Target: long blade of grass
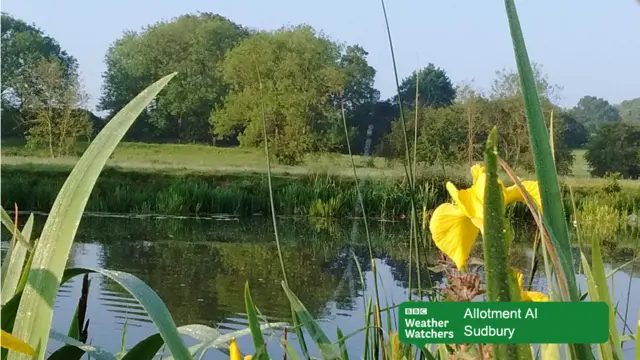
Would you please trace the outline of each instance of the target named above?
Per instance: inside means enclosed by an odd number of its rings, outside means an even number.
[[[1,294],[1,301],[2,305],[14,296],[18,287],[25,263],[25,258],[30,247],[20,242],[15,242],[10,256],[3,265],[3,278]],[[21,232],[22,237],[28,241],[31,237],[34,220],[33,214],[31,214]]]
[[[573,265],[567,225],[565,221],[565,214],[557,174],[546,127],[538,96],[537,89],[515,5],[514,0],[505,0],[505,6],[519,75],[533,155],[535,168],[541,194],[542,206],[544,210],[543,216],[548,224],[557,241],[556,245],[566,277],[572,302],[578,301],[579,295]],[[579,347],[577,355],[581,359],[592,359],[593,355],[587,345]]]
[[[588,290],[589,297],[592,302],[603,301],[600,297],[600,294],[596,280],[592,272],[587,259],[582,252],[581,254],[581,260],[586,279]],[[613,350],[610,342],[609,341],[602,344],[598,344],[597,346],[599,358],[603,360],[614,360]],[[613,320],[615,324],[615,317],[611,320]],[[616,328],[614,324],[614,330]]]
[[[325,359],[335,359],[339,358],[339,354],[336,349],[313,317],[294,293],[289,288],[283,280],[282,286],[294,310],[300,321],[322,353]]]
[[[90,195],[97,179],[108,159],[131,125],[150,102],[177,73],[174,73],[164,77],[144,90],[120,111],[103,129],[93,141],[71,172],[61,189],[44,226],[29,277],[27,286],[24,291],[13,331],[17,336],[25,338],[27,342],[38,349],[38,359],[44,359],[44,354],[47,347],[49,332],[51,327],[53,306],[61,279],[78,226]],[[176,352],[181,352],[179,344],[173,344]],[[19,359],[24,357],[10,355],[9,360]],[[189,357],[186,347],[182,344],[184,354]]]
[[[349,357],[346,345],[344,336],[340,328],[338,326],[337,328],[337,333],[338,343],[340,351],[341,356],[341,360],[349,360]]]
[[[24,238],[21,232],[15,230],[15,226],[14,222],[8,214],[4,208],[0,207],[0,218],[2,223],[13,236],[15,236],[15,241],[19,242],[28,248],[30,247],[28,240]]]
[[[280,242],[275,210],[272,181],[271,170],[270,156],[267,132],[267,127],[263,91],[263,84],[261,80],[261,75],[258,63],[254,57],[254,62],[259,84],[259,89],[263,130],[263,137],[266,161],[267,165],[267,173],[271,214],[271,216],[274,228],[274,233],[279,260],[284,282],[288,284],[286,269]],[[298,320],[292,307],[292,319],[297,337],[303,353],[306,359],[310,359],[304,337],[298,325]]]
[[[611,348],[616,359],[621,360],[623,359],[622,351],[616,321],[616,315],[610,296],[605,271],[604,264],[601,252],[600,239],[596,236],[593,237],[591,253],[592,257],[592,263],[591,274],[597,290],[598,292],[599,301],[605,302],[609,308],[609,340]]]
[[[254,345],[254,351],[261,353],[261,358],[258,360],[268,360],[268,356],[265,352],[266,348],[262,332],[260,328],[260,323],[257,314],[255,306],[252,300],[249,288],[248,282],[246,281],[244,291],[244,297],[247,316],[249,327],[251,331],[251,335]]]

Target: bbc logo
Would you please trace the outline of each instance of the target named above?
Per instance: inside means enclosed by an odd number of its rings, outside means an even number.
[[[406,308],[405,311],[405,315],[427,315],[427,308]]]

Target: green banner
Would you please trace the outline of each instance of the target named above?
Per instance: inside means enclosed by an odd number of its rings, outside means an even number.
[[[593,344],[607,342],[609,334],[609,309],[605,302],[424,302],[403,302],[399,308],[399,337],[401,342],[421,346],[428,344],[566,344]]]

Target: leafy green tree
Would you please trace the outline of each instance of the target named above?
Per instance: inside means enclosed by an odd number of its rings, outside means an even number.
[[[298,26],[270,32],[261,32],[245,40],[227,54],[221,68],[224,79],[232,89],[223,102],[211,115],[211,122],[215,134],[220,138],[237,136],[241,146],[258,146],[263,144],[262,97],[267,127],[266,131],[275,151],[276,158],[282,163],[293,164],[301,162],[306,153],[331,148],[341,122],[340,112],[331,101],[331,96],[336,94],[344,87],[344,74],[339,66],[340,50],[337,45],[308,26]]]
[[[620,173],[621,177],[636,179],[640,177],[640,126],[618,122],[614,122],[607,124],[603,124],[591,138],[587,146],[587,150],[585,157],[591,168],[591,174],[594,176],[602,177],[610,173]]]
[[[568,111],[561,109],[557,109],[556,116],[557,123],[562,126],[563,141],[569,148],[574,149],[581,148],[588,142],[589,136],[589,131],[585,126],[576,119],[573,111]]]
[[[403,106],[414,106],[416,97],[416,74],[417,76],[418,98],[420,106],[443,107],[453,104],[456,97],[456,91],[451,81],[444,70],[429,62],[428,66],[418,71],[414,71],[411,75],[402,80],[400,87],[400,100]]]
[[[634,99],[622,101],[619,105],[615,106],[619,111],[622,120],[628,123],[640,124],[640,97]]]
[[[482,132],[486,130],[486,118],[483,111],[486,107],[488,100],[474,85],[473,81],[468,83],[464,83],[458,86],[456,90],[456,103],[460,104],[464,111],[467,124],[467,147],[468,161],[471,165],[476,159],[482,159],[483,155],[483,143],[476,143],[476,140]]]
[[[77,78],[73,79],[65,79],[64,66],[56,61],[42,60],[29,70],[35,86],[31,86],[27,89],[21,90],[24,96],[23,112],[28,113],[26,124],[26,132],[27,146],[34,148],[46,147],[51,157],[57,157],[72,154],[79,137],[89,138],[92,134],[92,124],[87,111],[82,111],[87,104],[88,95],[82,91],[80,83]]]
[[[63,50],[56,40],[44,34],[42,30],[33,25],[29,25],[23,21],[3,12],[1,16],[1,37],[2,51],[0,51],[2,80],[0,84],[3,117],[2,126],[2,134],[3,138],[11,136],[21,136],[24,129],[19,128],[22,108],[29,91],[36,86],[34,76],[31,71],[38,64],[43,60],[57,61],[61,66],[63,79],[73,79],[77,74],[78,65],[76,59]]]
[[[610,104],[607,100],[593,96],[584,96],[578,101],[577,105],[573,109],[577,120],[586,126],[592,131],[594,131],[602,124],[616,122],[621,120],[620,112],[616,107]]]
[[[494,99],[499,98],[506,98],[518,96],[522,96],[519,75],[517,71],[512,69],[504,68],[495,72],[496,76],[491,86],[490,97]],[[542,102],[557,102],[562,87],[556,84],[551,83],[546,73],[544,73],[542,64],[532,63],[532,68],[537,91],[539,97]]]
[[[99,109],[109,111],[112,115],[116,113],[150,83],[171,72],[178,71],[178,75],[156,99],[143,115],[141,121],[130,133],[130,137],[185,142],[206,142],[212,140],[208,118],[213,108],[221,103],[229,91],[220,74],[219,66],[226,53],[251,34],[248,30],[219,15],[210,13],[200,13],[183,15],[168,22],[160,22],[146,28],[140,32],[127,32],[110,47],[106,56],[107,70],[104,75],[103,93],[99,105]]]

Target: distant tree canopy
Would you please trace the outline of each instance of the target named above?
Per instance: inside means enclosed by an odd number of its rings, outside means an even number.
[[[104,77],[103,93],[99,103],[99,109],[108,111],[112,116],[151,83],[170,73],[177,71],[181,74],[173,80],[156,99],[153,105],[143,114],[129,134],[131,139],[161,139],[182,142],[206,142],[212,140],[208,120],[211,110],[222,102],[228,91],[226,83],[222,79],[219,67],[226,53],[251,34],[248,30],[217,14],[201,13],[196,15],[184,15],[167,22],[160,22],[148,27],[141,32],[127,32],[109,48],[105,59],[107,67]]]
[[[623,101],[618,105],[616,107],[618,110],[623,121],[629,123],[636,124],[640,125],[640,97],[637,98]]]
[[[67,80],[77,78],[77,60],[62,49],[55,39],[45,35],[43,31],[34,26],[28,24],[5,13],[1,13],[1,41],[2,45],[1,62],[2,81],[0,83],[3,108],[10,108],[20,109],[24,103],[25,92],[36,86],[33,76],[33,69],[43,60],[58,61],[61,67],[63,79]]]
[[[584,96],[579,100],[577,104],[573,109],[576,119],[592,131],[595,131],[600,125],[613,123],[621,120],[620,112],[617,108],[604,99],[593,96]]]
[[[419,105],[437,108],[452,105],[456,97],[456,91],[451,81],[444,70],[436,67],[430,62],[428,66],[418,71],[414,71],[411,75],[403,79],[400,85],[400,100],[403,105],[408,106],[415,106],[416,94],[418,97]]]
[[[620,173],[621,177],[636,179],[640,178],[640,126],[619,122],[615,122],[600,126],[589,142],[585,156],[591,167],[591,174],[600,177],[607,175],[609,173]]]
[[[533,160],[518,72],[511,69],[499,69],[487,93],[470,83],[454,86],[445,69],[429,63],[401,80],[398,93],[383,100],[375,87],[376,69],[367,62],[368,53],[361,45],[341,43],[306,25],[284,27],[274,31],[262,31],[247,28],[215,13],[188,14],[150,25],[139,31],[127,31],[111,45],[105,56],[106,69],[98,109],[109,113],[104,121],[85,109],[88,100],[78,76],[78,63],[55,41],[38,28],[2,13],[2,137],[21,137],[31,146],[47,147],[51,156],[69,155],[78,139],[90,139],[119,111],[147,86],[173,71],[179,73],[142,113],[126,135],[128,141],[208,143],[214,146],[262,147],[265,131],[273,154],[279,163],[298,164],[311,152],[345,152],[348,139],[354,154],[367,154],[405,160],[405,135],[411,150],[416,147],[417,160],[427,165],[480,162],[489,129],[497,125],[500,136],[499,152],[515,167],[533,170]],[[640,97],[615,105],[594,96],[584,96],[571,110],[557,106],[561,87],[552,83],[539,64],[533,63],[533,74],[547,124],[554,113],[554,141],[557,168],[560,173],[569,175],[573,158],[570,149],[588,147],[592,155],[594,174],[601,174],[597,156],[618,146],[601,139],[623,130],[608,127],[600,132],[601,125],[640,124]],[[401,133],[400,106],[404,109],[406,134]],[[414,132],[417,117],[417,141]]]

